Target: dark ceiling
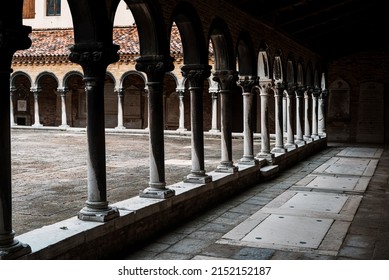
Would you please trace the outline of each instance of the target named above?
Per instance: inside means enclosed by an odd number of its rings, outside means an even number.
[[[226,0],[255,17],[260,19],[267,24],[284,33],[328,59],[336,58],[341,56],[363,51],[382,50],[389,51],[389,14],[385,4],[388,3],[384,0]]]

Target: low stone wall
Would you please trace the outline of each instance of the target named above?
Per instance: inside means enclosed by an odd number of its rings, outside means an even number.
[[[275,158],[271,166],[263,160],[259,166],[249,166],[239,165],[239,172],[232,174],[210,172],[209,175],[213,176],[213,181],[207,184],[198,184],[179,182],[168,187],[175,190],[176,195],[168,199],[153,199],[134,197],[111,205],[118,208],[121,217],[104,223],[82,221],[75,217],[17,236],[18,240],[31,246],[33,252],[21,258],[26,259],[120,259],[123,251],[128,253],[164,230],[184,221],[200,211],[208,209],[216,204],[253,185],[272,178],[293,164],[327,147],[327,139],[323,138],[306,144]]]

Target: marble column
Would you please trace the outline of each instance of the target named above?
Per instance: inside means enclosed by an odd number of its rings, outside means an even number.
[[[275,85],[274,91],[275,103],[275,132],[276,136],[275,145],[271,152],[274,153],[285,153],[286,151],[283,141],[283,99],[284,87],[281,82],[277,82]]]
[[[269,120],[269,93],[272,88],[274,88],[273,81],[269,79],[268,80],[260,79],[259,82],[260,93],[261,113],[261,151],[257,154],[256,158],[264,158],[271,163],[275,155],[271,153],[270,148]]]
[[[24,26],[16,27],[9,29],[0,25],[0,93],[0,183],[0,260],[12,259],[16,259],[31,252],[30,246],[22,243],[15,239],[15,233],[12,227],[12,186],[11,157],[10,100],[10,75],[12,71],[11,65],[13,54],[18,50],[30,47],[31,41],[28,36],[32,29]]]
[[[31,126],[36,127],[41,127],[43,126],[40,122],[39,103],[39,94],[41,91],[41,89],[39,88],[34,88],[30,90],[32,91],[34,98],[34,124]]]
[[[106,170],[105,127],[104,96],[104,83],[107,67],[109,64],[118,60],[118,45],[113,45],[104,47],[97,43],[75,45],[71,47],[70,61],[79,64],[83,68],[86,98],[87,104],[87,143],[88,147],[87,154],[87,171],[88,178],[87,183],[88,191],[87,200],[84,206],[77,215],[80,220],[88,221],[105,222],[113,219],[119,216],[119,212],[116,208],[109,206],[107,199]]]
[[[306,88],[306,90],[304,92],[304,105],[305,103],[304,110],[304,140],[308,142],[312,141],[311,132],[311,126],[310,117],[311,119],[310,108],[312,103],[311,100],[312,93],[312,89],[308,88]]]
[[[304,90],[303,86],[298,85],[300,86],[297,86],[295,91],[296,97],[296,138],[295,143],[298,145],[303,145],[307,142],[304,141],[303,132],[302,122],[303,118],[303,96]]]
[[[188,175],[184,181],[186,182],[199,183],[204,184],[212,181],[212,177],[206,174],[204,158],[204,142],[203,119],[203,97],[204,83],[205,79],[209,77],[211,72],[210,71],[211,67],[208,65],[185,65],[181,67],[182,75],[188,80],[191,105],[191,149],[192,167],[191,174]]]
[[[321,89],[321,93],[319,97],[318,114],[318,132],[319,136],[321,136],[325,137],[326,135],[326,107],[327,99],[329,92],[326,88],[325,76],[323,72],[322,76]]]
[[[212,103],[212,118],[211,129],[208,131],[212,133],[217,133],[221,131],[219,130],[218,125],[218,98],[219,88],[217,83],[213,81],[211,81],[215,83],[215,85],[209,88],[209,92],[211,93]]]
[[[286,91],[283,92],[282,101],[282,106],[283,126],[283,132],[285,136],[288,130],[287,121],[288,115],[287,102],[287,96]]]
[[[15,87],[11,87],[10,90],[10,125],[13,126],[17,126],[17,123],[15,123],[14,108],[14,104],[13,97],[14,93],[16,90],[16,88]]]
[[[60,128],[67,128],[70,126],[67,124],[67,120],[66,103],[66,95],[68,91],[68,89],[66,88],[59,88],[61,89],[57,89],[57,91],[60,95],[61,101],[61,123]]]
[[[293,119],[292,116],[294,112],[293,108],[293,104],[295,100],[295,86],[289,86],[288,90],[285,93],[287,97],[287,111],[286,109],[287,116],[286,121],[287,119],[287,140],[285,146],[286,149],[289,150],[297,148],[294,137],[293,123]]]
[[[320,138],[318,134],[318,98],[320,94],[320,90],[316,89],[315,89],[312,94],[312,133],[311,138],[315,140]]]
[[[125,129],[123,118],[124,113],[123,112],[123,101],[125,90],[122,88],[120,88],[115,91],[117,91],[118,103],[118,125],[114,128],[117,130],[121,130]]]
[[[219,165],[216,170],[216,172],[233,173],[237,172],[238,168],[234,164],[232,160],[232,126],[231,97],[233,86],[236,86],[236,72],[232,70],[218,70],[213,73],[213,79],[219,83],[220,89],[221,115],[221,161]]]
[[[150,176],[149,187],[140,192],[140,197],[154,198],[158,198],[162,199],[170,197],[175,194],[174,190],[166,188],[165,175],[164,133],[163,87],[164,76],[166,72],[173,70],[173,62],[171,58],[166,58],[163,56],[142,56],[137,59],[136,69],[139,71],[145,72],[147,76],[147,82],[149,101],[148,111],[149,125],[149,142]]]
[[[185,89],[178,89],[175,91],[177,91],[179,99],[179,126],[177,130],[177,131],[181,132],[186,131],[188,130],[185,128],[185,110],[184,97]]]
[[[248,165],[258,165],[258,160],[254,156],[253,124],[253,119],[252,121],[253,113],[253,93],[252,91],[255,85],[256,86],[258,82],[256,77],[248,76],[240,76],[237,84],[241,87],[242,91],[243,99],[243,126],[244,132],[243,130],[244,137],[243,142],[244,146],[243,157],[240,159],[239,164]]]

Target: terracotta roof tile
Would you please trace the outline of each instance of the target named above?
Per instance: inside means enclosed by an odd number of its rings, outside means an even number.
[[[32,41],[32,45],[29,49],[17,51],[14,57],[32,57],[55,56],[67,56],[70,52],[69,47],[74,44],[74,37],[72,29],[48,29],[44,30],[33,30],[30,36]],[[127,27],[118,27],[113,29],[113,42],[120,46],[119,54],[130,54],[135,55],[139,54],[139,39],[137,29],[135,25]],[[173,54],[177,54],[181,53],[181,42],[178,30],[176,26],[173,26],[171,38],[172,39],[171,46],[171,51]]]

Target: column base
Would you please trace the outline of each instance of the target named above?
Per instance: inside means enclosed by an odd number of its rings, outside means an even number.
[[[211,133],[220,133],[220,130],[216,129],[212,129],[208,131]]]
[[[287,143],[286,145],[285,143],[285,148],[287,151],[296,149],[297,148],[297,144],[293,143]]]
[[[108,206],[108,203],[96,202],[95,203],[87,202],[87,206],[80,210],[78,214],[78,219],[82,220],[83,221],[106,222],[115,218],[119,217],[119,212],[117,208]]]
[[[60,124],[59,128],[64,129],[66,129],[70,127],[69,125],[65,124],[61,125]]]
[[[115,130],[124,130],[127,128],[124,126],[119,126],[115,127]]]
[[[255,166],[259,165],[259,161],[253,157],[251,158],[247,158],[243,157],[238,163],[238,165],[244,165]]]
[[[295,143],[297,146],[302,146],[306,144],[306,141],[302,140],[296,140]]]
[[[202,175],[193,174],[189,174],[183,181],[186,183],[204,184],[211,182],[212,182],[212,176],[206,174]]]
[[[9,260],[16,259],[20,258],[20,257],[28,254],[31,253],[31,248],[29,245],[25,244],[13,239],[14,235],[13,231],[10,235],[5,238],[4,238],[0,236],[0,242],[2,243],[7,240],[10,239],[10,244],[8,245],[0,245],[0,260]]]
[[[188,130],[185,128],[179,128],[175,131],[180,132],[185,132]]]
[[[38,128],[43,127],[43,125],[39,123],[40,124],[33,124],[32,127],[34,127]]]
[[[139,197],[144,198],[163,199],[165,199],[171,197],[175,195],[175,191],[174,190],[165,188],[166,189],[158,189],[151,187],[149,187],[139,193]]]
[[[306,143],[314,141],[313,140],[311,136],[310,136],[304,136],[303,138]]]
[[[234,174],[235,173],[238,171],[238,167],[233,165],[233,163],[232,162],[224,163],[223,162],[216,168],[215,172],[226,173]]]
[[[283,154],[281,153],[286,153],[287,151],[285,148],[281,147],[275,147],[270,151],[273,153],[279,153]]]
[[[311,138],[314,140],[318,140],[322,138],[318,135],[311,135]]]
[[[269,164],[272,164],[274,161],[275,155],[269,152],[270,153],[265,152],[261,152],[257,154],[256,157],[257,158],[261,159],[265,159]]]

